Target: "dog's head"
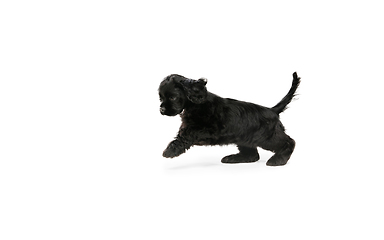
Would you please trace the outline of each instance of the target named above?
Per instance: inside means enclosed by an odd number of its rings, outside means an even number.
[[[191,103],[196,104],[201,104],[205,102],[207,97],[207,90],[206,88],[207,80],[203,78],[196,80],[189,79],[179,75],[173,74],[166,77],[161,83],[159,89],[159,94],[161,103],[160,110],[161,114],[170,116],[174,116],[181,113],[187,104]]]

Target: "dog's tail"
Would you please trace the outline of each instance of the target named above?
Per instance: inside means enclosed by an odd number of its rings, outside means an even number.
[[[277,104],[273,107],[272,106],[272,110],[278,114],[279,114],[288,108],[287,107],[287,106],[295,96],[295,93],[300,83],[300,78],[298,77],[296,72],[294,72],[293,75],[293,80],[292,85],[289,91],[285,97]]]

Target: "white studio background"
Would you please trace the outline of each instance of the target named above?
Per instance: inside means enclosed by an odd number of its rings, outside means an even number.
[[[383,239],[383,158],[381,151],[384,118],[381,112],[384,54],[382,25],[384,18],[380,1],[168,1],[1,1],[0,6],[0,239],[302,239]],[[289,90],[294,70],[303,78],[298,98],[281,117],[289,135],[297,141],[297,147],[287,166],[274,168],[264,165],[272,153],[260,150],[261,160],[254,164],[224,165],[219,162],[221,158],[236,151],[236,147],[195,147],[176,159],[162,159],[162,151],[177,133],[180,118],[160,116],[157,87],[166,74],[177,73],[192,78],[207,77],[209,90],[219,95],[270,106],[276,104]]]

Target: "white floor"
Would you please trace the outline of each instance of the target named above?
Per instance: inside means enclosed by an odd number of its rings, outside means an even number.
[[[112,2],[79,1],[60,3],[26,2],[0,3],[1,28],[0,67],[0,239],[266,239],[383,239],[384,208],[382,138],[383,134],[382,97],[384,37],[379,30],[384,19],[378,4],[370,1],[359,4],[341,1],[323,1],[319,6],[303,1],[275,2],[268,4],[211,2],[207,1],[185,4],[178,1]],[[237,152],[235,146],[215,147],[194,147],[178,158],[166,159],[161,156],[163,150],[176,134],[180,123],[179,117],[160,116],[157,89],[160,82],[167,74],[178,73],[191,78],[207,77],[209,90],[219,95],[270,106],[276,104],[288,91],[294,70],[303,78],[298,98],[281,117],[289,135],[296,140],[297,146],[288,165],[281,167],[269,167],[264,165],[272,153],[260,150],[261,159],[257,163],[233,165],[220,164],[221,157]]]

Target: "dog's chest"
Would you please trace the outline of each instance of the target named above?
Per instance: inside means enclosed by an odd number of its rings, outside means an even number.
[[[182,128],[192,128],[197,130],[198,129],[207,131],[213,134],[219,134],[219,132],[223,129],[223,125],[220,119],[216,115],[206,111],[185,111],[181,114],[182,122]]]
[[[201,114],[195,114],[187,113],[183,113],[182,117],[181,115],[183,125],[188,126],[202,126],[207,127],[208,125],[212,125],[212,121],[210,121],[210,118]]]

